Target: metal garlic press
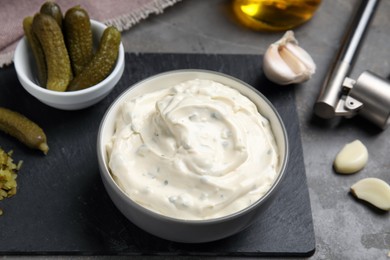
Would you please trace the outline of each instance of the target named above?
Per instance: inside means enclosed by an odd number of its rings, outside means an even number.
[[[361,115],[384,130],[390,123],[390,81],[382,78],[369,71],[363,72],[356,80],[348,77],[350,71],[362,38],[371,18],[375,11],[379,0],[363,0],[356,13],[355,18],[352,22],[345,36],[342,46],[337,54],[336,59],[328,73],[320,92],[314,107],[314,113],[321,118],[330,119],[339,116],[350,118],[356,115]]]

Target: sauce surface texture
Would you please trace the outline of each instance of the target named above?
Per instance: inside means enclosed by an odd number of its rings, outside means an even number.
[[[115,132],[107,147],[110,170],[116,182],[131,199],[146,208],[169,217],[190,220],[210,219],[225,216],[243,209],[257,201],[270,189],[278,174],[278,152],[269,121],[259,113],[254,103],[234,89],[211,80],[194,79],[169,88],[145,94],[125,101],[120,108],[116,121]]]

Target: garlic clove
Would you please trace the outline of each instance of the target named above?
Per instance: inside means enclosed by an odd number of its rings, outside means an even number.
[[[316,67],[314,62],[310,55],[302,48],[298,44],[298,42],[294,36],[293,31],[287,31],[281,39],[270,45],[263,57],[263,69],[264,73],[269,80],[280,85],[286,85],[294,83],[301,83],[308,80],[315,72]]]
[[[336,172],[342,174],[350,174],[355,173],[359,171],[364,168],[367,163],[368,159],[368,152],[366,147],[360,140],[356,140],[352,142],[345,145],[339,152],[336,156],[333,165]]]
[[[366,201],[380,209],[388,211],[390,210],[390,188],[389,184],[382,180],[377,178],[366,178],[359,181],[351,186],[351,191],[353,195],[362,200]]]

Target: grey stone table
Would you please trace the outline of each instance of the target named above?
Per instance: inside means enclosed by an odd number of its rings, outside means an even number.
[[[298,41],[312,56],[317,65],[317,72],[310,81],[296,87],[296,95],[311,203],[317,247],[313,259],[390,259],[390,215],[380,213],[355,200],[348,192],[351,185],[358,180],[365,177],[378,177],[390,182],[390,130],[380,131],[359,118],[329,124],[313,117],[313,107],[326,73],[340,45],[341,39],[354,11],[354,7],[359,4],[361,0],[329,0],[323,2],[319,10],[310,22],[294,30]],[[184,0],[157,16],[151,17],[122,34],[126,52],[149,52],[255,54],[263,54],[270,43],[281,37],[282,33],[264,33],[252,31],[237,24],[228,14],[229,1],[219,0],[200,1]],[[390,1],[385,0],[379,3],[379,7],[372,21],[351,75],[356,78],[363,70],[370,70],[383,77],[390,76],[390,53],[389,49],[390,35]],[[368,164],[361,172],[350,176],[337,175],[332,168],[334,156],[344,144],[358,138],[367,146],[370,156]]]

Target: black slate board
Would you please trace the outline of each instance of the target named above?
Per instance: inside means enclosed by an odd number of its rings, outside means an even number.
[[[49,155],[44,156],[38,151],[30,150],[5,134],[0,133],[0,146],[6,150],[14,150],[14,160],[24,160],[18,179],[18,195],[0,202],[0,206],[4,211],[4,215],[0,217],[0,255],[13,254],[35,255],[40,254],[105,255],[189,255],[268,256],[311,256],[315,249],[315,242],[309,196],[302,153],[299,124],[296,111],[293,87],[278,87],[266,80],[261,71],[261,56],[251,55],[152,54],[126,54],[126,66],[124,74],[118,85],[110,95],[97,105],[80,111],[62,111],[47,107],[29,95],[18,82],[13,65],[0,70],[0,105],[19,111],[38,123],[46,131],[50,147]],[[129,86],[149,76],[165,71],[186,68],[196,68],[214,70],[234,76],[259,89],[274,105],[282,117],[288,131],[290,146],[290,156],[286,176],[283,180],[279,191],[268,211],[264,214],[248,229],[227,239],[205,244],[183,244],[166,241],[153,236],[139,229],[126,219],[115,207],[106,193],[99,175],[96,152],[96,142],[98,127],[104,113],[113,100]]]

